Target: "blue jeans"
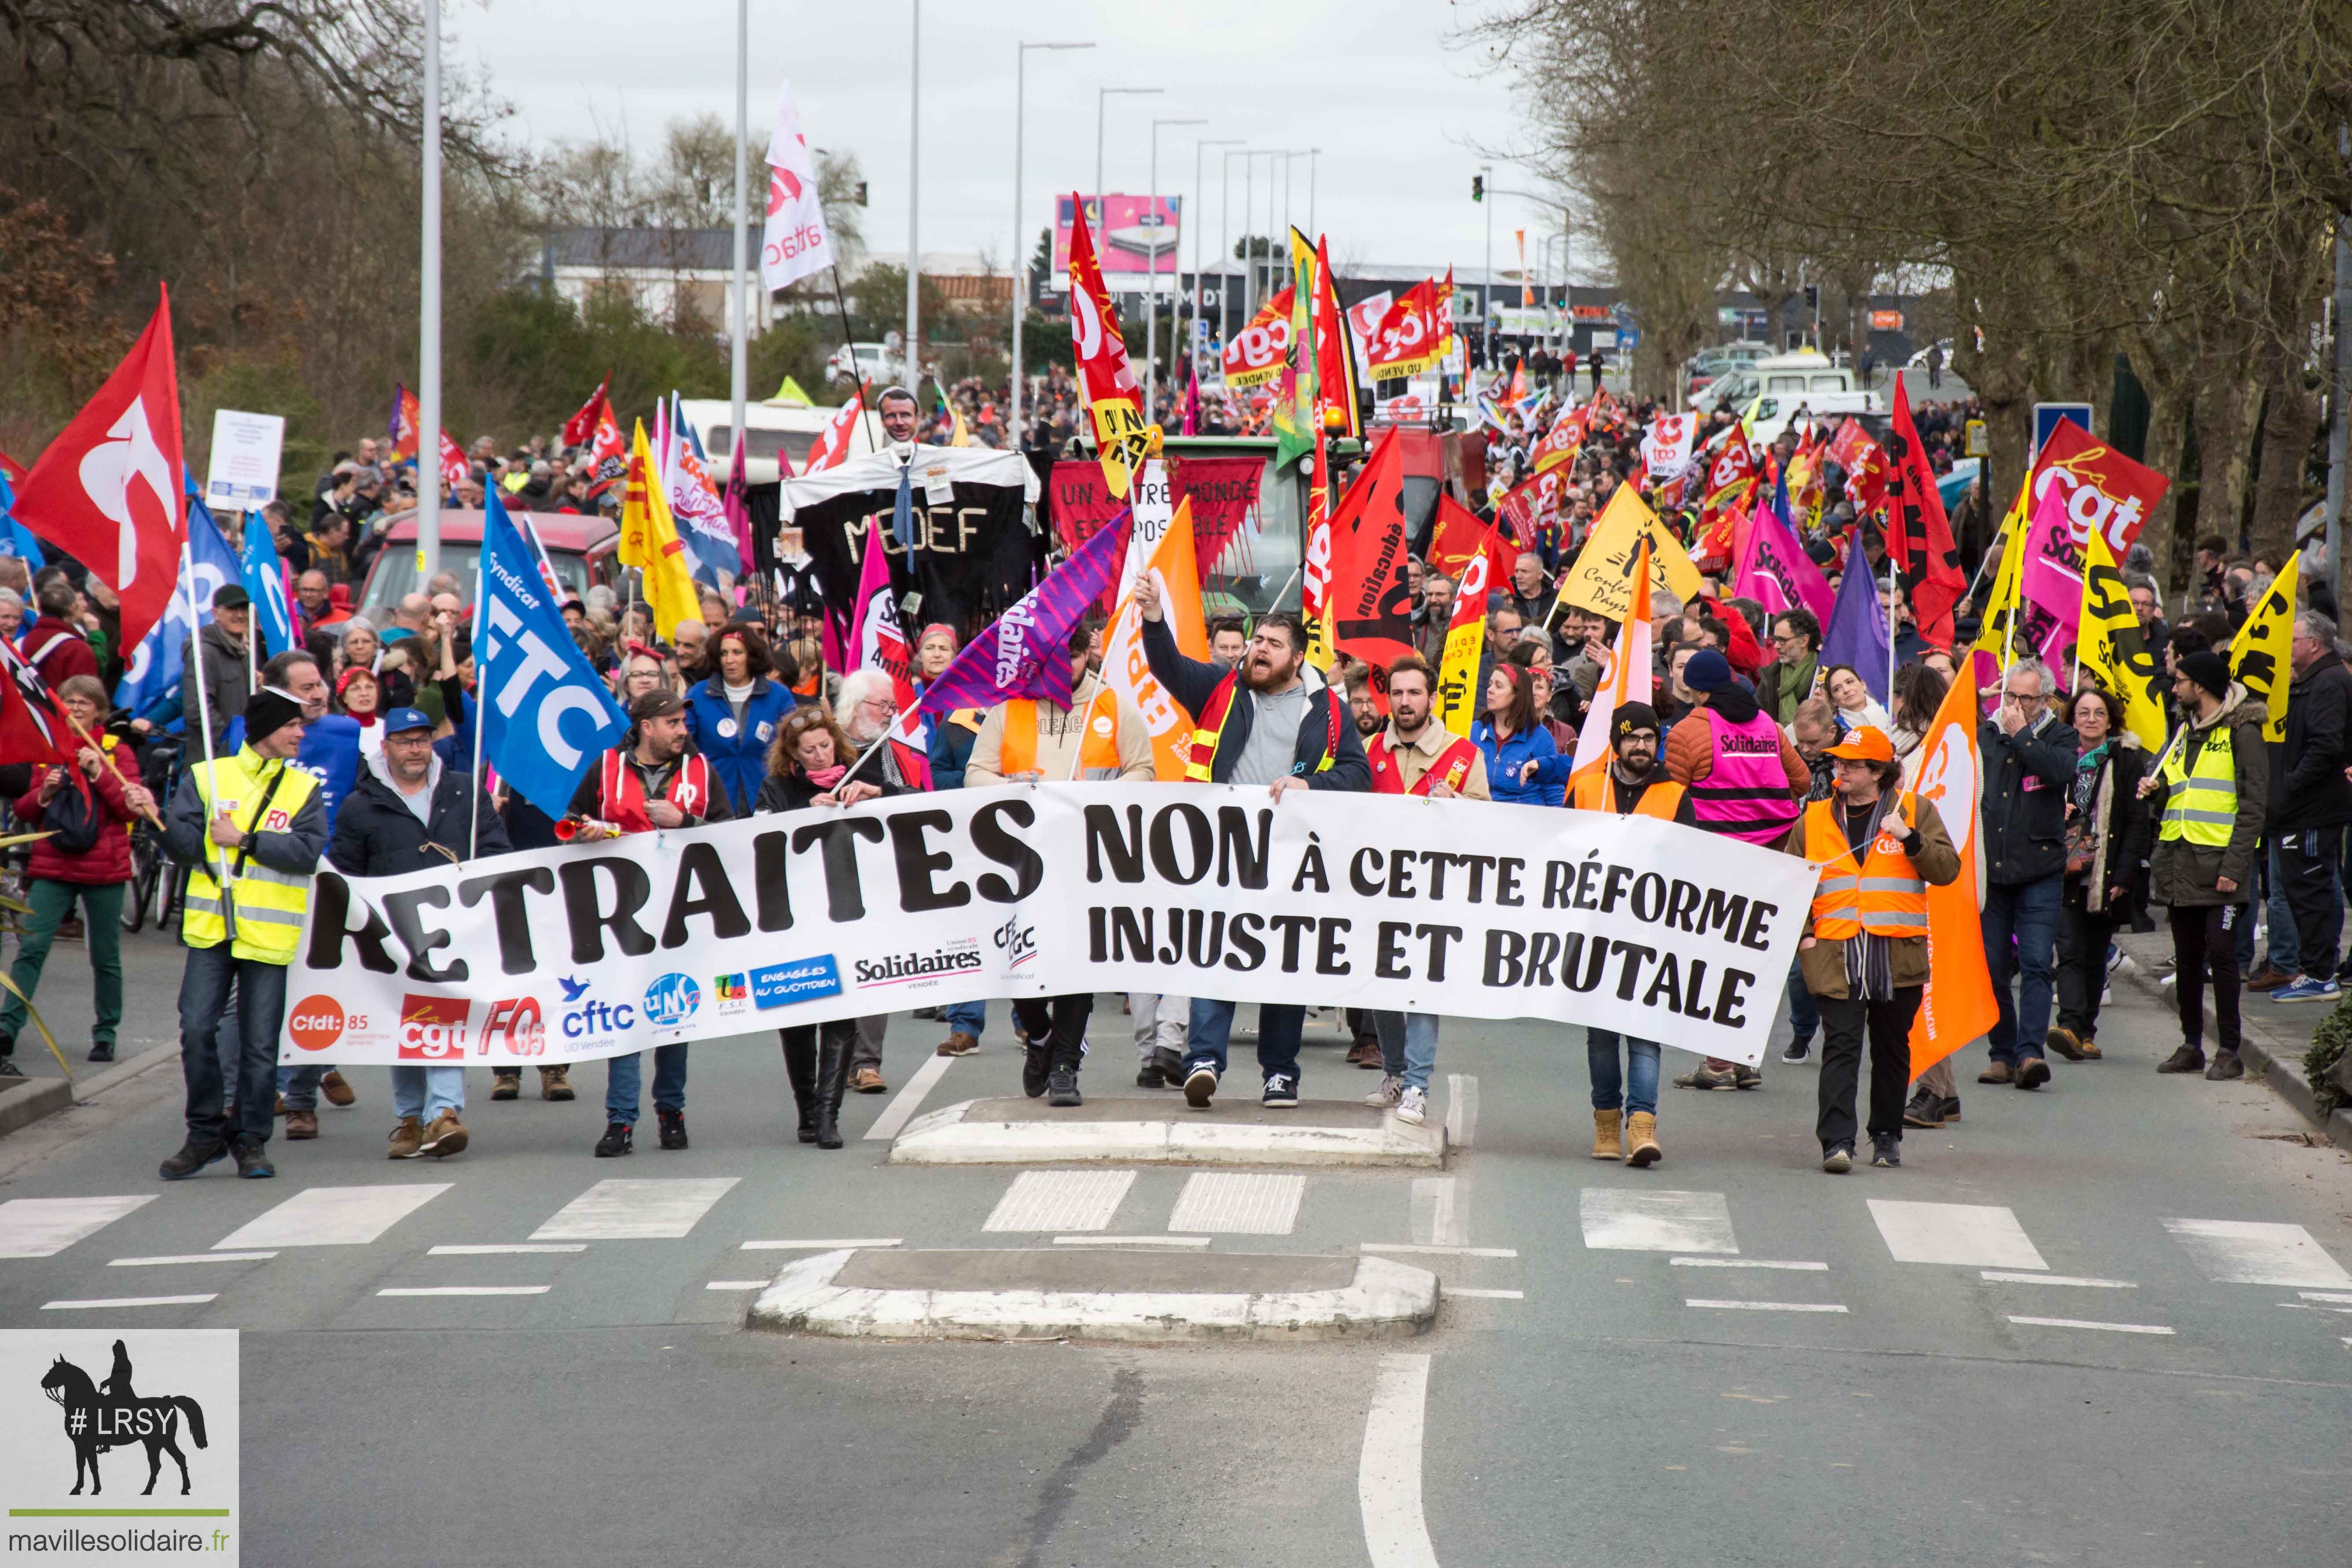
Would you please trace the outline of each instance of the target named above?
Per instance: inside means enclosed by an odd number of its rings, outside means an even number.
[[[1601,1110],[1622,1109],[1629,1112],[1655,1113],[1661,1063],[1661,1047],[1656,1042],[1622,1037],[1618,1032],[1587,1026],[1586,1031],[1592,1107]],[[1621,1079],[1619,1050],[1622,1042],[1629,1068]]]
[[[1801,965],[1793,960],[1786,986],[1792,1033],[1791,1045],[1809,1044],[1821,1030],[1821,1016],[1815,999],[1803,981]]]
[[[2063,896],[2063,869],[2029,883],[1989,886],[1980,921],[1986,960],[2000,1012],[1988,1038],[1990,1059],[2011,1064],[2042,1058],[2052,1013],[2054,984],[2054,954]],[[2022,981],[2013,1000],[2011,986],[2021,972]]]
[[[633,1126],[638,1118],[641,1080],[641,1052],[609,1058],[606,1107],[609,1121]],[[656,1110],[678,1111],[683,1110],[688,1069],[688,1044],[678,1043],[656,1047],[653,1099]]]
[[[234,958],[229,942],[211,947],[188,949],[179,1000],[186,1122],[190,1138],[201,1141],[242,1141],[258,1148],[269,1139],[273,1125],[275,1050],[283,1020],[288,971],[284,965]],[[227,1088],[215,1037],[234,984],[241,1045],[236,1060],[236,1122],[232,1125],[223,1111]]]
[[[951,1032],[961,1031],[979,1039],[985,1029],[986,1003],[982,1001],[971,1001],[946,1005],[942,1010],[942,1016]]]
[[[298,1067],[279,1067],[276,1074],[277,1091],[289,1110],[316,1110],[320,1086],[328,1068],[321,1064]],[[394,1068],[395,1074],[403,1069]]]
[[[1439,1016],[1375,1010],[1370,1016],[1381,1045],[1384,1074],[1402,1078],[1405,1087],[1427,1091],[1437,1050]]]
[[[396,1065],[391,1068],[394,1110],[396,1117],[415,1117],[427,1126],[444,1111],[464,1109],[464,1068],[454,1066],[431,1066]]]
[[[1269,1078],[1278,1073],[1297,1079],[1305,1008],[1301,1005],[1259,1005],[1257,1059],[1263,1076]],[[1186,1072],[1203,1063],[1213,1066],[1221,1079],[1226,1074],[1228,1046],[1236,1003],[1193,997],[1190,1006]]]

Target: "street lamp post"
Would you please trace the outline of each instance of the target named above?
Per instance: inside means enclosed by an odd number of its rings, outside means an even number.
[[[425,7],[423,48],[422,226],[419,405],[416,488],[420,504],[417,552],[417,584],[425,587],[439,571],[441,508],[441,179],[440,48],[438,6]]]
[[[909,121],[910,134],[908,255],[906,285],[907,337],[904,360],[908,391],[917,392],[920,381],[919,252],[919,58],[920,0],[913,0],[910,36],[910,86]]]
[[[1481,358],[1491,372],[1494,351],[1494,305],[1492,260],[1494,197],[1496,193],[1492,189],[1493,165],[1481,165],[1481,201],[1486,209],[1485,275],[1481,286],[1481,310],[1485,351]]]
[[[1144,416],[1147,425],[1154,421],[1156,406],[1158,287],[1158,247],[1156,237],[1150,253],[1146,281],[1147,347],[1147,372],[1144,386]],[[1207,120],[1200,118],[1154,119],[1151,123],[1148,199],[1157,204],[1157,136],[1161,126],[1203,124]],[[1181,247],[1174,258],[1181,275]],[[1181,242],[1181,209],[1179,246]]]
[[[1319,236],[1316,216],[1316,199],[1317,179],[1319,159],[1319,148],[1309,148],[1308,153],[1310,163],[1308,226],[1309,231]]]
[[[1196,347],[1192,339],[1197,337],[1201,315],[1201,291],[1204,286],[1202,230],[1199,221],[1205,207],[1205,187],[1202,152],[1206,146],[1239,144],[1240,138],[1222,138],[1196,141],[1196,165],[1194,193],[1197,211],[1192,223],[1195,260],[1195,279],[1190,316],[1192,335],[1186,336],[1183,330],[1183,318],[1180,315],[1176,327],[1182,353],[1188,364],[1195,364]],[[1223,307],[1222,261],[1221,258],[1221,311]],[[1180,307],[1181,293],[1180,279]]]
[[[1094,194],[1099,201],[1104,194],[1104,156],[1105,107],[1108,96],[1118,95],[1146,96],[1161,94],[1165,89],[1156,87],[1098,88],[1097,140],[1097,169]]]
[[[1091,49],[1093,43],[1020,43],[1016,51],[1016,110],[1013,184],[1013,236],[1016,261],[1012,314],[1011,358],[1011,389],[1008,406],[1008,432],[1015,450],[1021,447],[1021,415],[1023,396],[1023,331],[1030,295],[1029,254],[1023,237],[1022,203],[1024,166],[1025,100],[1025,54],[1032,49],[1065,50]]]
[[[735,450],[748,454],[744,430],[748,393],[748,320],[750,298],[747,275],[748,247],[748,0],[738,0],[737,36],[732,273],[730,287],[733,306],[730,336],[730,435]]]

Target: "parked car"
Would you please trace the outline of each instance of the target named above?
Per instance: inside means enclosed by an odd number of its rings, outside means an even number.
[[[853,342],[837,348],[828,360],[826,369],[828,378],[835,381],[854,381],[879,384],[902,378],[904,356],[878,342]]]
[[[779,457],[791,462],[794,474],[803,468],[813,447],[839,410],[772,398],[746,404],[746,483],[753,485],[773,484],[782,478]],[[731,468],[734,447],[731,402],[719,399],[682,399],[683,410],[702,437],[709,474],[723,486]],[[847,456],[855,457],[876,450],[882,440],[878,417],[868,412],[853,423]]]
[[[583,595],[590,584],[615,580],[619,570],[613,558],[620,538],[617,525],[604,517],[563,513],[515,513],[519,522],[527,517],[558,579],[570,593]],[[418,521],[414,513],[392,525],[353,607],[394,606],[402,597],[423,587],[417,571]],[[483,512],[472,510],[445,509],[440,516],[440,569],[457,574],[460,597],[472,604],[483,534]]]
[[[1877,390],[1843,389],[1814,392],[1765,394],[1756,400],[1747,426],[1753,443],[1769,444],[1797,417],[1806,414],[1834,427],[1850,416],[1863,419],[1866,426],[1874,427],[1876,422],[1865,416],[1885,415],[1888,405]]]
[[[1744,341],[1715,346],[1702,351],[1689,362],[1687,394],[1693,396],[1726,375],[1772,355],[1770,345],[1759,342]]]
[[[1757,359],[1736,372],[1726,374],[1692,399],[1692,407],[1703,413],[1723,406],[1738,412],[1761,395],[1853,392],[1858,387],[1857,372],[1810,349]]]

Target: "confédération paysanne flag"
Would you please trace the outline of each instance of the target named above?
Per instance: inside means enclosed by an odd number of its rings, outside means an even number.
[[[1702,578],[1687,554],[1630,484],[1619,485],[1570,568],[1559,596],[1564,605],[1589,609],[1611,621],[1622,621],[1628,615],[1637,549],[1645,539],[1649,548],[1648,592],[1667,591],[1685,604],[1699,592]]]
[[[1948,885],[1927,887],[1928,975],[1908,1038],[1912,1079],[1990,1029],[2000,1015],[1987,969],[1977,897],[1979,848],[1977,830],[1982,765],[1976,741],[1979,716],[1974,687],[1964,679],[1953,681],[1922,743],[1922,764],[1912,794],[1919,805],[1936,809],[1959,857],[1958,873]]]
[[[2101,531],[2092,529],[2084,539],[2084,573],[2077,653],[2084,677],[2120,698],[2125,724],[2153,755],[2164,746],[2167,724],[2159,688],[2160,671],[2156,658],[2146,647],[2128,594]]]
[[[2231,677],[2265,702],[2264,739],[2273,742],[2283,740],[2291,685],[2290,658],[2302,553],[2298,550],[2279,572],[2232,642],[2229,653]]]
[[[1108,492],[1117,499],[1128,496],[1131,476],[1138,472],[1153,446],[1140,409],[1140,395],[1100,268],[1087,221],[1085,199],[1073,193],[1074,223],[1069,253],[1069,312],[1079,382],[1089,410]]]
[[[624,566],[637,568],[642,574],[642,597],[654,612],[656,635],[667,641],[673,637],[678,621],[700,616],[697,592],[686,562],[686,548],[677,533],[641,420],[635,427],[625,485],[618,558]]]

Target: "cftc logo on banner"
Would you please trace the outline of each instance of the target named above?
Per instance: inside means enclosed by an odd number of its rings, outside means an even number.
[[[0,1563],[112,1563],[170,1561],[233,1565],[239,1560],[239,1342],[235,1331],[0,1331],[0,1498],[7,1511]]]

